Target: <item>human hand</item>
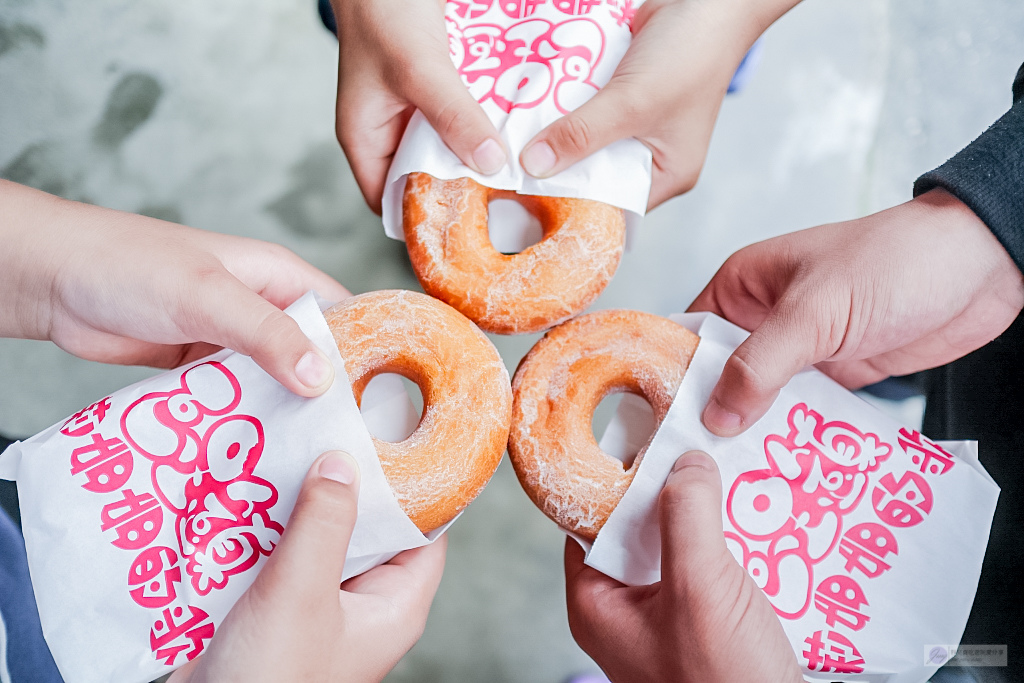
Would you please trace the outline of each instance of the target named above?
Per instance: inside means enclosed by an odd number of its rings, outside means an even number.
[[[379,215],[387,171],[412,113],[417,107],[452,151],[467,166],[486,176],[498,172],[507,162],[507,154],[492,123],[464,85],[450,58],[443,0],[332,0],[340,44],[336,131],[368,206]]]
[[[658,508],[662,542],[661,581],[649,586],[628,587],[583,564],[584,552],[574,540],[567,538],[565,554],[566,586],[570,629],[579,645],[597,662],[612,681],[731,683],[738,681],[803,681],[794,652],[769,601],[728,551],[723,534],[721,479],[714,461],[704,452],[691,451],[678,458],[659,497]]]
[[[632,42],[609,82],[589,101],[539,132],[526,146],[519,158],[524,170],[536,177],[550,177],[616,140],[634,137],[650,148],[653,156],[653,175],[648,209],[693,188],[704,162],[715,120],[731,79],[747,51],[766,28],[800,0],[648,0],[637,9],[632,25]]]
[[[704,424],[714,433],[728,437],[744,431],[768,410],[781,388],[799,371],[812,364],[850,389],[948,363],[992,341],[1010,325],[1024,306],[1024,279],[1010,256],[982,221],[967,206],[942,189],[935,189],[899,206],[856,220],[811,228],[748,246],[729,258],[689,309],[711,311],[752,332],[730,357],[703,414]]]
[[[176,671],[168,683],[287,681],[377,681],[383,678],[420,637],[444,568],[446,537],[423,547],[401,553],[391,561],[339,585],[349,542],[356,519],[359,478],[356,463],[349,455],[334,451],[321,456],[310,468],[282,539],[251,586],[224,619],[204,654]]]
[[[0,283],[6,295],[0,303],[0,336],[50,340],[76,356],[101,362],[173,368],[226,347],[247,355],[291,391],[304,396],[319,395],[329,387],[335,374],[329,360],[302,332],[296,323],[280,310],[311,288],[328,298],[341,299],[350,295],[345,288],[283,247],[259,241],[207,232],[145,217],[67,201],[10,182],[0,181],[0,237],[5,245],[0,257]]]

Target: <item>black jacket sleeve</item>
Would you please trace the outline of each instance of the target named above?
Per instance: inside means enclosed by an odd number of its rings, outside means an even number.
[[[1024,65],[1021,66],[1013,85],[1014,104],[1009,111],[973,142],[944,164],[918,178],[914,185],[914,197],[937,187],[944,188],[972,209],[975,213],[992,231],[1019,267],[1024,272]]]

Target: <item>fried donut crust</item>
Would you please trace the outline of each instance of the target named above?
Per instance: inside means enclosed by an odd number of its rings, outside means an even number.
[[[582,199],[524,195],[488,188],[469,178],[441,180],[424,173],[409,174],[403,198],[403,228],[412,267],[425,291],[460,311],[489,333],[516,334],[543,331],[583,311],[603,291],[619,265],[625,241],[625,220],[623,210],[600,202]],[[516,254],[502,254],[493,247],[488,233],[488,203],[494,199],[511,199],[519,202],[541,222],[544,238]]]
[[[422,392],[424,407],[419,425],[408,438],[396,444],[372,438],[386,478],[404,512],[424,534],[438,528],[454,518],[477,496],[496,470],[507,442],[511,408],[511,392],[508,371],[493,344],[470,320],[440,301],[419,293],[401,290],[382,290],[348,298],[324,313],[340,352],[358,405],[368,382],[379,373],[399,373],[416,383]]]
[[[619,460],[601,451],[594,437],[591,426],[594,410],[606,395],[624,391],[642,396],[651,406],[659,426],[668,411],[700,340],[689,330],[665,318],[637,311],[607,310],[581,316],[549,331],[522,360],[513,379],[513,409],[508,452],[520,483],[533,502],[560,527],[592,542],[630,485],[650,442],[644,445],[628,470]]]

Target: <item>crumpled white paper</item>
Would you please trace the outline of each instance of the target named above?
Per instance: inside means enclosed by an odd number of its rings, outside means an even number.
[[[451,57],[463,80],[496,127],[509,153],[510,162],[495,175],[482,176],[461,163],[418,110],[412,116],[387,175],[381,215],[387,235],[402,241],[402,198],[407,174],[418,171],[443,179],[469,177],[486,186],[531,195],[586,198],[624,208],[628,232],[632,232],[646,211],[651,182],[651,151],[634,138],[617,141],[549,179],[537,179],[525,173],[517,161],[527,142],[549,124],[589,100],[609,80],[630,43],[632,16],[643,0],[447,0],[445,10]],[[518,246],[504,250],[519,251],[532,242],[521,236],[522,223],[508,228],[520,237],[505,238]]]
[[[63,677],[69,681],[147,681],[171,671],[202,652],[227,612],[252,582],[282,533],[308,468],[322,452],[339,449],[354,455],[362,474],[357,517],[344,570],[345,579],[383,563],[402,550],[422,546],[443,533],[443,528],[425,537],[404,514],[389,487],[354,398],[340,355],[312,291],[287,309],[310,339],[329,356],[337,374],[333,386],[321,397],[306,400],[287,391],[246,356],[227,351],[124,388],[24,442],[13,444],[0,457],[0,477],[17,480],[29,566],[45,637]],[[418,420],[399,379],[374,383],[365,412],[367,423],[407,432]]]
[[[587,553],[587,564],[628,585],[650,584],[660,579],[660,532],[655,509],[658,495],[676,458],[688,450],[701,449],[716,458],[723,480],[723,519],[728,547],[772,602],[809,681],[926,681],[938,667],[928,663],[930,647],[958,644],[973,602],[999,489],[978,461],[976,441],[936,443],[900,425],[814,368],[801,372],[786,386],[769,412],[743,435],[728,440],[712,435],[700,422],[702,410],[731,352],[746,338],[747,332],[710,313],[671,316],[702,338],[667,416],[656,431],[632,484]],[[651,431],[630,414],[650,421],[649,411],[637,410],[636,401],[624,400],[601,442],[602,449],[617,457],[642,445],[635,441]]]

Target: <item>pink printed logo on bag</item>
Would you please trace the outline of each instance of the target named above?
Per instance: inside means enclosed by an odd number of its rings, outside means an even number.
[[[507,114],[516,108],[534,108],[549,98],[560,113],[568,113],[592,97],[600,89],[592,78],[604,54],[606,41],[604,31],[596,21],[577,15],[556,23],[542,18],[529,18],[537,6],[513,2],[517,17],[525,19],[509,26],[487,23],[463,22],[463,14],[473,17],[473,10],[460,4],[449,6],[447,21],[451,58],[471,93],[482,104],[489,100]],[[589,0],[578,0],[584,8],[591,6],[586,4]],[[578,9],[581,5],[570,6],[562,3],[568,9]],[[507,15],[509,3],[502,3]]]
[[[76,440],[70,454],[70,472],[87,492],[103,496],[99,522],[100,530],[113,546],[136,554],[126,577],[126,592],[137,605],[155,612],[149,642],[155,657],[169,666],[198,657],[215,631],[209,613],[188,603],[188,591],[182,591],[183,580],[199,596],[226,587],[231,577],[245,572],[274,550],[284,528],[269,515],[279,497],[275,486],[254,473],[266,445],[261,420],[237,410],[243,396],[240,382],[228,368],[215,360],[189,367],[177,379],[179,385],[171,390],[147,393],[130,405],[113,422],[120,433],[110,433],[109,396],[75,414],[62,426],[61,433]],[[148,486],[128,485],[134,471],[149,461]],[[174,529],[174,547],[156,543],[164,528]]]
[[[943,475],[955,466],[953,456],[918,432],[900,429],[898,443],[916,469],[878,474],[895,450],[891,444],[846,422],[828,420],[801,402],[788,412],[788,434],[768,434],[763,445],[769,467],[742,473],[733,483],[726,499],[726,513],[734,531],[725,532],[728,547],[767,596],[781,619],[796,620],[815,608],[824,627],[808,636],[801,654],[809,671],[862,673],[865,662],[853,639],[871,621],[868,583],[891,569],[899,554],[898,532],[922,523],[933,509],[934,495],[926,477]],[[836,550],[843,560],[842,571],[820,578],[815,572]],[[846,518],[863,504],[875,517],[847,528]]]

